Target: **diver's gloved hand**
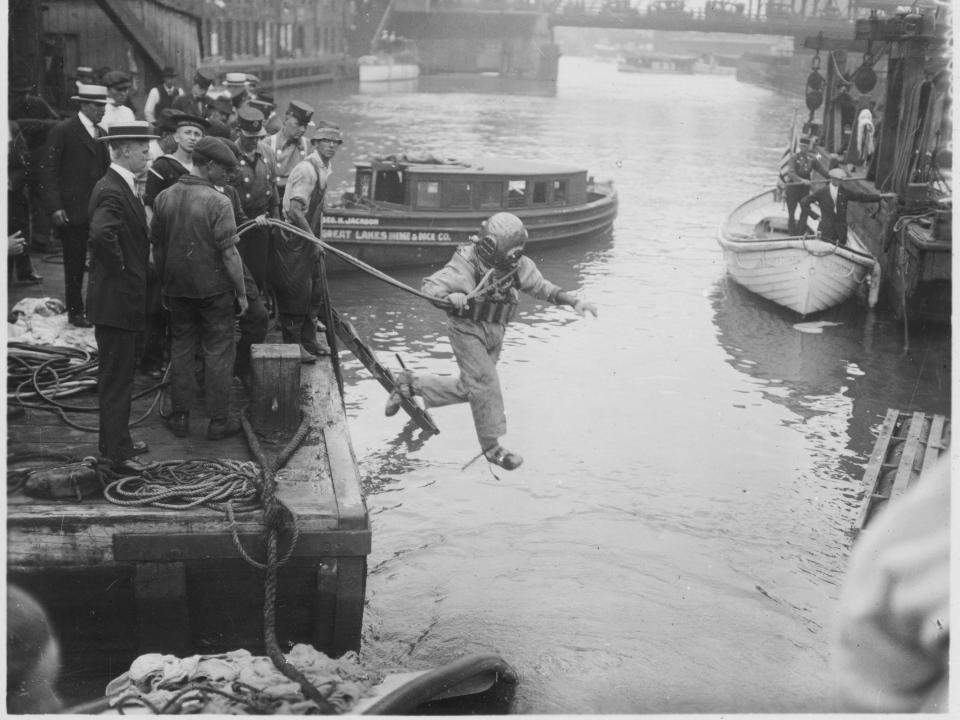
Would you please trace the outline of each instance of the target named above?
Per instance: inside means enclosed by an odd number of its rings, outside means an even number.
[[[446,299],[452,304],[455,309],[460,310],[465,309],[468,303],[468,299],[466,293],[456,292],[448,295]]]
[[[594,317],[598,317],[598,311],[595,305],[589,302],[579,299],[578,299],[572,308],[582,317],[588,312]]]

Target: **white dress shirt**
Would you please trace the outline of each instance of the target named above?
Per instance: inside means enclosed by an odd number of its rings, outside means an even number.
[[[117,105],[111,98],[106,105],[104,115],[100,123],[101,127],[106,131],[112,124],[135,122],[136,118],[132,110],[128,106]]]

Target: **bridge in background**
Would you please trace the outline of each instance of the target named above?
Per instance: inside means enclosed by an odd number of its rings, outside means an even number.
[[[548,10],[548,21],[551,26],[672,31],[778,35],[802,38],[822,32],[828,36],[851,37],[854,30],[854,20],[836,11],[806,15],[782,4],[759,3],[756,15],[746,11],[743,3],[721,2],[708,2],[704,8],[688,9],[680,2],[655,2],[642,10],[630,5],[624,0],[562,0],[553,8]],[[443,9],[443,3],[438,3],[438,9]]]

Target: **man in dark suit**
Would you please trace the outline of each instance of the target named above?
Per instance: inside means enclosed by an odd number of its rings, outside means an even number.
[[[207,93],[214,78],[205,70],[197,70],[194,77],[190,93],[181,94],[172,102],[172,107],[183,113],[203,118],[205,112]]]
[[[145,467],[138,455],[147,451],[146,442],[133,442],[128,430],[136,360],[137,335],[146,327],[147,273],[149,254],[148,226],[144,208],[137,191],[136,176],[144,171],[149,159],[149,140],[157,138],[148,122],[135,122],[126,124],[114,124],[100,141],[110,145],[111,163],[106,173],[95,185],[89,203],[91,260],[87,296],[88,317],[94,325],[99,357],[98,389],[100,410],[99,451],[117,472],[140,472]]]
[[[858,202],[879,202],[884,198],[896,197],[895,193],[875,193],[861,192],[845,186],[843,182],[847,177],[846,171],[841,168],[835,168],[829,171],[830,184],[811,193],[800,201],[801,211],[798,228],[806,228],[807,219],[810,214],[810,205],[816,203],[820,212],[820,218],[818,230],[822,239],[842,246],[847,244],[847,226],[846,217],[848,202],[852,200]]]
[[[79,104],[79,113],[57,124],[51,129],[40,170],[44,203],[62,244],[66,303],[70,323],[78,327],[90,327],[91,323],[85,318],[82,289],[86,260],[89,225],[88,205],[94,185],[105,173],[109,164],[109,154],[103,143],[95,142],[104,133],[97,125],[103,116],[108,96],[105,86],[83,85],[72,99]]]

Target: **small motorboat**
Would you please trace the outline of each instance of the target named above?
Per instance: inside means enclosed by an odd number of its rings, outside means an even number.
[[[469,160],[439,159],[433,156],[415,157],[394,155],[355,163],[355,189],[324,208],[322,240],[369,265],[381,269],[445,263],[459,245],[466,243],[480,230],[481,222],[499,211],[512,212],[523,221],[529,233],[528,252],[597,237],[611,229],[619,204],[612,183],[596,182],[584,168],[537,161],[500,158]],[[348,267],[343,261],[331,260],[330,271]]]
[[[861,284],[870,282],[870,303],[876,302],[876,291],[879,286],[879,265],[854,232],[848,231],[847,245],[843,246],[823,240],[815,234],[816,220],[808,228],[810,234],[799,235],[790,233],[785,204],[780,189],[771,189],[740,205],[721,222],[718,233],[718,241],[723,250],[727,271],[735,282],[754,293],[805,316],[831,308],[850,298]]]

